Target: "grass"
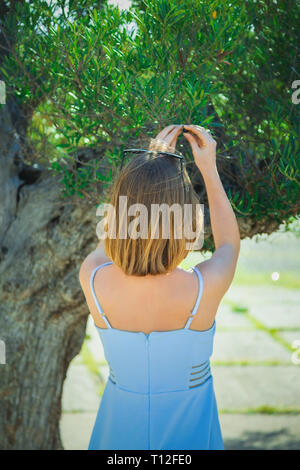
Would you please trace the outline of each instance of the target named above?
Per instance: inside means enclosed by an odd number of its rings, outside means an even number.
[[[256,329],[263,331],[269,334],[276,342],[280,344],[290,352],[293,352],[294,350],[288,341],[287,341],[277,332],[280,330],[273,328],[269,328],[267,327],[254,317],[248,313],[244,316],[253,324]]]
[[[243,313],[244,315],[249,321],[253,326],[253,330],[259,330],[263,331],[271,336],[273,340],[282,345],[286,349],[290,352],[293,352],[294,350],[290,343],[281,336],[280,333],[282,331],[298,331],[298,328],[269,328],[259,321],[259,320],[249,313],[249,309],[243,305],[237,304],[229,299],[224,297],[223,302],[231,307],[231,310],[236,313]]]
[[[300,262],[300,238],[299,233],[300,220],[294,222],[295,231],[298,235],[298,238],[291,233],[285,233],[282,229],[269,236],[262,235],[249,239],[245,239],[241,241],[241,248],[233,283],[234,285],[267,286],[275,286],[291,289],[300,289],[300,272],[298,267]],[[185,260],[179,265],[184,269],[188,269],[205,260],[211,258],[211,253],[190,252]],[[279,272],[279,280],[273,280],[271,276],[273,272]]]
[[[255,286],[274,286],[291,289],[300,289],[300,273],[292,272],[279,271],[280,276],[278,280],[274,281],[271,277],[272,273],[264,271],[259,272],[251,271],[246,271],[238,266],[233,281],[233,285],[242,286],[246,285]]]
[[[221,409],[220,408],[219,413],[224,414],[260,414],[271,415],[292,414],[296,414],[296,415],[300,413],[300,408],[281,407],[274,407],[267,405],[263,405],[255,408],[235,409]]]
[[[84,341],[80,354],[82,359],[82,363],[86,366],[88,370],[91,374],[95,383],[98,395],[101,396],[103,394],[106,382],[103,377],[100,370],[100,366],[106,365],[106,361],[96,361],[88,346],[87,341]]]
[[[236,366],[268,366],[266,367],[272,366],[270,367],[277,366],[293,366],[294,368],[294,364],[290,361],[269,360],[261,361],[256,361],[250,360],[244,359],[246,360],[228,361],[221,361],[219,360],[211,361],[211,365],[214,366],[231,366],[229,367]]]
[[[231,307],[232,312],[237,313],[246,313],[249,311],[248,307],[244,305],[238,304],[232,301],[226,297],[223,298],[222,303],[226,304]]]

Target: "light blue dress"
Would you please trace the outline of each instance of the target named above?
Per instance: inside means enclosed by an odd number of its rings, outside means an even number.
[[[210,329],[203,331],[190,330],[189,326],[198,308],[203,290],[203,278],[197,266],[192,269],[198,274],[199,288],[197,300],[184,328],[170,331],[154,331],[149,334],[116,329],[111,326],[102,309],[94,291],[94,276],[99,268],[113,263],[109,261],[95,268],[91,276],[90,284],[94,299],[100,314],[108,328],[97,328],[103,345],[105,357],[109,366],[109,376],[102,397],[89,444],[88,450],[225,450],[220,425],[209,360],[213,350],[213,342],[216,325],[215,321]]]

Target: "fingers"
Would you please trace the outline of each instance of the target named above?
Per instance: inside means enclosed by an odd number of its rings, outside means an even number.
[[[183,133],[183,135],[188,137],[190,136],[192,137],[191,142],[195,142],[196,145],[200,148],[204,147],[205,145],[205,138],[204,138],[200,135],[195,134],[197,133],[193,133],[189,128],[189,132],[187,132]]]
[[[159,140],[164,142],[174,151],[176,147],[177,138],[182,131],[183,129],[183,125],[170,125],[163,129],[154,140],[159,142]]]
[[[169,140],[170,138],[169,145],[175,149],[176,147],[177,140],[179,135],[182,131],[183,129],[183,125],[179,125],[174,129],[173,129],[167,137],[167,140]]]
[[[175,130],[175,131],[179,128],[183,128],[183,125],[170,125],[165,128],[158,134],[156,138],[161,140],[165,140],[169,133]]]
[[[196,139],[197,141],[197,137],[200,141],[200,146],[204,146],[207,143],[216,143],[215,141],[210,134],[206,129],[200,126],[196,125],[184,125],[184,129],[189,130],[187,131],[192,132]]]
[[[164,140],[164,139],[169,133],[173,128],[174,130],[175,125],[170,125],[166,127],[157,135],[157,137],[155,138],[159,139]]]
[[[191,146],[193,152],[194,151],[197,149],[199,149],[199,145],[195,138],[191,133],[183,133],[184,137],[187,139]]]

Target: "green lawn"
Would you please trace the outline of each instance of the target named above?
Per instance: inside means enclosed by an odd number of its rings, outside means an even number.
[[[252,239],[245,239],[241,241],[241,250],[233,283],[236,285],[277,285],[282,287],[296,289],[300,288],[300,238],[295,235],[299,232],[284,232],[282,229],[269,236],[264,235],[258,236]],[[210,257],[210,253],[191,252],[185,260],[180,265],[183,269],[188,269],[198,263]]]

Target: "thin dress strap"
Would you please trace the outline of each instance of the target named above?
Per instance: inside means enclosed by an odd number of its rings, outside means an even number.
[[[93,270],[90,281],[90,285],[91,289],[96,305],[101,317],[102,317],[106,324],[108,328],[112,328],[105,314],[104,313],[102,308],[96,296],[94,289],[94,278],[97,271],[102,267],[114,263],[111,261],[107,262],[106,262],[100,265]]]
[[[191,311],[191,315],[190,315],[184,328],[184,329],[189,328],[190,325],[198,309],[202,295],[203,289],[203,278],[201,273],[199,269],[196,266],[192,268],[196,273],[197,274],[199,283],[198,294],[193,310]]]

